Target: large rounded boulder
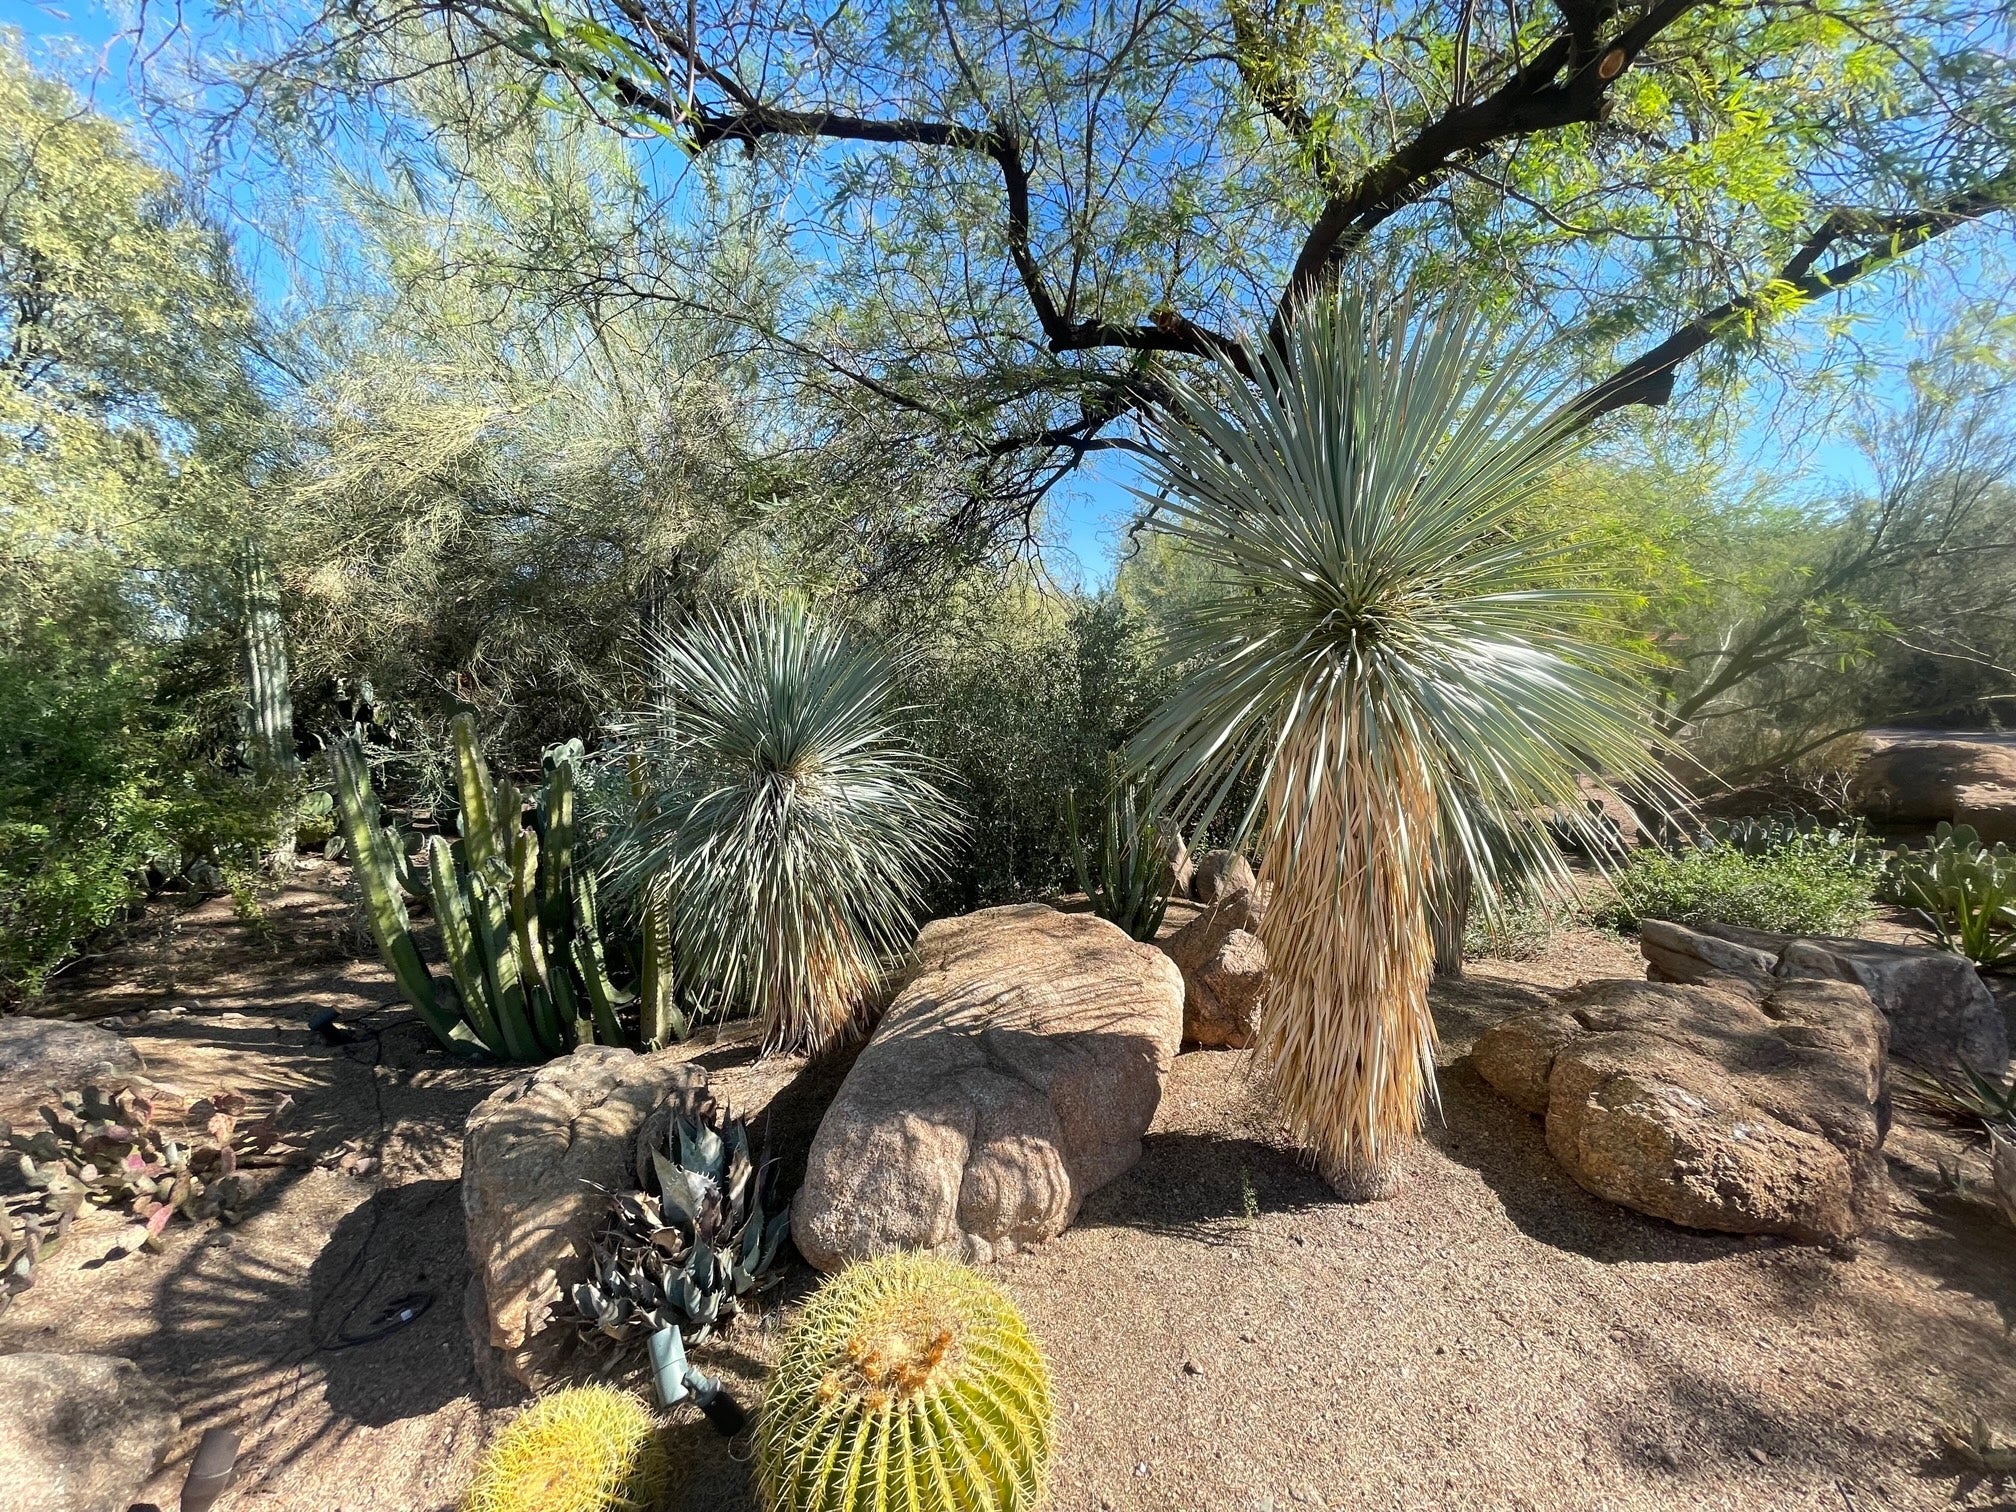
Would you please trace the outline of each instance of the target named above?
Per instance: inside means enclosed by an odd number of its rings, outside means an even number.
[[[801,1253],[825,1271],[896,1248],[931,1250],[987,1261],[1054,1237],[1072,1221],[1085,1197],[1135,1164],[1183,1031],[1184,981],[1175,964],[1157,948],[1136,942],[1108,921],[1034,904],[989,909],[927,925],[919,935],[908,978],[822,1119],[794,1207],[793,1237]]]

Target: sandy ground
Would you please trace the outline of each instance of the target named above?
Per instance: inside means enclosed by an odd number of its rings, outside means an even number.
[[[1091,1199],[1070,1233],[997,1269],[1053,1357],[1062,1417],[1052,1505],[1077,1509],[1527,1508],[1531,1509],[2016,1507],[1998,1487],[1966,1478],[1937,1451],[1938,1427],[1976,1418],[2016,1430],[2016,1235],[1999,1226],[1980,1188],[1986,1164],[1956,1138],[1905,1117],[1891,1140],[1896,1193],[1890,1226],[1848,1254],[1682,1231],[1596,1201],[1568,1182],[1546,1153],[1537,1122],[1492,1095],[1462,1057],[1480,1028],[1544,987],[1640,969],[1628,943],[1574,930],[1532,961],[1478,963],[1465,981],[1438,988],[1445,1112],[1417,1153],[1398,1201],[1344,1206],[1296,1160],[1243,1053],[1181,1056],[1139,1166]],[[470,1107],[509,1074],[445,1063],[360,946],[346,908],[311,871],[251,930],[218,901],[167,919],[153,936],[70,974],[47,1008],[118,1017],[161,1081],[294,1093],[311,1143],[305,1163],[266,1173],[261,1197],[236,1229],[174,1227],[163,1254],[102,1261],[115,1221],[80,1230],[0,1322],[0,1349],[107,1350],[132,1357],[178,1399],[186,1429],[147,1495],[168,1508],[202,1428],[232,1420],[246,1429],[245,1475],[219,1512],[430,1512],[451,1507],[483,1442],[515,1408],[480,1385],[461,1315],[467,1268],[456,1185],[460,1127]],[[670,1431],[683,1472],[674,1507],[729,1512],[751,1505],[741,1451],[684,1417]],[[796,1275],[776,1309],[707,1352],[747,1399],[808,1276]],[[314,1043],[304,1024],[326,1005],[369,1032],[340,1049]],[[359,1154],[381,1162],[361,1177],[341,1168]],[[418,1310],[411,1325],[382,1330],[401,1308]]]

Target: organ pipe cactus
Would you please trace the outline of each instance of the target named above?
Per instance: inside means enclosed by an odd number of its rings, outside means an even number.
[[[347,848],[372,936],[403,994],[445,1047],[460,1049],[468,1042],[456,1032],[463,1027],[454,1012],[440,1000],[433,977],[420,956],[411,931],[404,892],[399,883],[399,845],[382,820],[361,752],[347,741],[332,750],[336,803]]]
[[[336,797],[359,888],[375,941],[405,995],[445,1046],[522,1062],[545,1059],[585,1042],[628,1044],[622,1013],[641,999],[643,1040],[649,1047],[682,1036],[686,1023],[672,1004],[670,920],[646,914],[644,939],[631,941],[626,954],[644,965],[636,992],[619,989],[611,978],[591,873],[577,866],[575,764],[568,749],[548,762],[528,827],[523,796],[509,779],[491,779],[467,715],[454,720],[455,784],[460,804],[459,839],[431,838],[424,873],[412,867],[380,815],[361,754],[348,742],[335,748]],[[439,926],[451,991],[430,972],[415,944],[405,898],[424,897]]]
[[[788,1334],[766,1391],[756,1435],[758,1481],[765,1512],[1026,1512],[1040,1504],[1055,1430],[1048,1367],[1013,1305],[994,1284],[950,1258],[926,1253],[891,1253],[854,1266],[823,1285]]]

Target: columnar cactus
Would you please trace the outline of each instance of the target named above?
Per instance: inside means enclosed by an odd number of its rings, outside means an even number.
[[[896,1253],[858,1264],[823,1285],[790,1331],[766,1391],[756,1441],[759,1486],[766,1512],[1027,1512],[1041,1502],[1053,1438],[1053,1408],[1047,1365],[1013,1305],[993,1283],[953,1260],[929,1254]]]
[[[658,1506],[670,1479],[669,1460],[650,1409],[635,1396],[604,1385],[564,1390],[539,1399],[501,1434],[486,1452],[462,1504],[463,1512],[625,1512]]]
[[[416,878],[395,838],[382,824],[361,755],[347,743],[334,750],[337,802],[375,939],[405,994],[445,1045],[524,1062],[564,1053],[580,1042],[627,1043],[619,1011],[642,998],[641,1037],[648,1047],[682,1036],[686,1024],[671,1004],[670,924],[656,904],[646,915],[644,936],[629,953],[643,964],[637,993],[620,991],[609,977],[591,873],[575,868],[574,752],[548,764],[537,796],[537,827],[524,823],[524,800],[509,779],[492,780],[476,744],[473,725],[465,714],[453,721],[460,838],[433,837],[424,874]],[[437,920],[454,993],[448,996],[424,965],[413,940],[401,890],[427,899]]]

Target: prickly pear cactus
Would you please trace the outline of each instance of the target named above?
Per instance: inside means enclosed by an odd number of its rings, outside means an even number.
[[[670,1478],[669,1460],[652,1413],[638,1397],[604,1385],[568,1389],[540,1398],[502,1433],[486,1452],[462,1504],[462,1512],[619,1512],[659,1506]]]
[[[759,1486],[766,1512],[1027,1512],[1041,1503],[1053,1436],[1052,1396],[1046,1363],[1012,1303],[994,1284],[958,1262],[936,1255],[897,1253],[858,1264],[823,1285],[789,1333],[764,1397],[756,1444]]]

